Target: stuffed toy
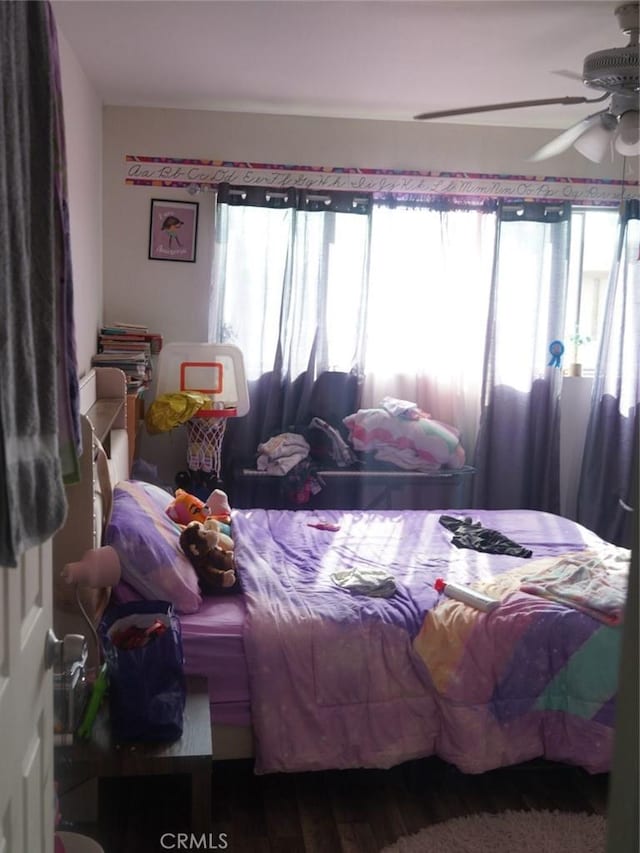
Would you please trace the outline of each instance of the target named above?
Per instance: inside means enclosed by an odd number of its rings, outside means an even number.
[[[219,489],[214,489],[206,500],[205,504],[209,509],[211,517],[228,525],[231,521],[231,511],[227,494],[223,491]]]
[[[194,568],[198,577],[201,590],[206,596],[234,590],[237,583],[232,539],[219,530],[219,526],[215,519],[208,519],[204,522],[192,521],[182,530],[179,540],[182,549]]]
[[[185,526],[195,520],[204,523],[210,514],[209,508],[205,504],[205,503],[195,496],[182,489],[178,488],[176,490],[174,499],[166,509],[166,513],[174,522]]]
[[[220,523],[220,530],[230,536],[229,524],[231,519],[227,494],[220,490],[213,490],[206,503],[183,489],[177,488],[174,499],[166,509],[166,513],[173,521],[182,526],[186,526],[191,522],[195,520],[203,523],[212,517]]]

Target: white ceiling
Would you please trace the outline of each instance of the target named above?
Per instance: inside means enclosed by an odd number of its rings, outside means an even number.
[[[309,0],[258,1],[168,0],[52,0],[58,26],[105,104],[411,121],[414,114],[425,111],[506,101],[579,95],[595,98],[601,93],[553,72],[565,70],[580,74],[586,53],[627,43],[619,27],[613,11],[619,3],[594,0],[441,0],[437,2]],[[588,105],[539,107],[475,115],[448,121],[526,127],[564,128],[601,107]]]

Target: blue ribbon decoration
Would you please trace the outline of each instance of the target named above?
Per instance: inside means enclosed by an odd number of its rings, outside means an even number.
[[[559,340],[553,340],[549,346],[549,351],[552,357],[547,366],[554,366],[557,368],[561,368],[561,358],[565,350],[564,344]]]

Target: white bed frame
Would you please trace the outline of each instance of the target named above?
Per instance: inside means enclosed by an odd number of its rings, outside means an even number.
[[[69,633],[87,634],[87,626],[78,607],[75,587],[69,585],[60,577],[65,564],[79,561],[86,551],[101,546],[103,531],[110,510],[112,484],[129,476],[129,444],[127,424],[126,376],[121,370],[106,367],[92,370],[80,380],[80,399],[82,451],[79,461],[80,482],[65,486],[68,507],[67,516],[64,524],[53,538],[53,569],[54,631],[59,638]],[[97,623],[108,601],[109,590],[78,588],[78,594],[84,607]],[[95,650],[90,642],[90,665],[95,665]]]
[[[87,634],[87,625],[79,611],[75,590],[61,579],[61,571],[66,563],[78,561],[87,550],[101,546],[104,529],[109,518],[112,488],[121,480],[128,479],[130,460],[127,415],[126,378],[121,370],[106,367],[93,369],[80,382],[80,403],[83,451],[80,460],[80,482],[66,487],[68,510],[66,523],[55,535],[53,545],[54,577],[54,629],[59,638],[68,633]],[[253,756],[253,733],[250,726],[212,725],[213,759],[218,760],[248,758]],[[79,589],[82,604],[97,624],[109,599],[109,590]],[[90,665],[95,664],[95,655],[90,642]],[[102,454],[101,447],[105,450],[106,460]]]

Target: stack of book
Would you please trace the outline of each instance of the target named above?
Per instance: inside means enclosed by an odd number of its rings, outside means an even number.
[[[102,327],[98,336],[98,353],[92,357],[92,365],[116,367],[124,371],[127,378],[127,393],[137,393],[150,385],[152,374],[152,356],[158,353],[162,346],[162,336],[156,333],[150,333],[147,327],[137,324],[117,323],[112,325]]]

